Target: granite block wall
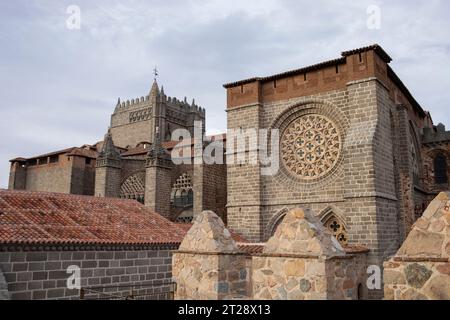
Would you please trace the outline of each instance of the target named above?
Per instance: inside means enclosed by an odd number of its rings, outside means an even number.
[[[171,248],[165,248],[143,249],[135,250],[128,248],[113,250],[90,250],[68,251],[61,248],[53,248],[49,250],[31,251],[23,251],[10,248],[6,251],[0,251],[0,269],[3,273],[5,281],[3,286],[0,275],[0,291],[6,285],[10,299],[17,300],[64,299],[80,299],[80,290],[71,290],[67,288],[67,280],[71,274],[67,273],[67,267],[74,265],[80,267],[81,275],[81,287],[85,289],[84,299],[124,297],[131,294],[133,288],[134,299],[169,299],[173,290],[172,277],[172,265]],[[89,288],[106,293],[99,295],[93,293]]]

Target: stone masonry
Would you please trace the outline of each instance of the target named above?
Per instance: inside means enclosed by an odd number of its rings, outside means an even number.
[[[67,288],[67,280],[71,274],[67,274],[67,268],[72,265],[79,266],[81,270],[81,284],[86,293],[83,299],[98,298],[113,298],[109,295],[128,296],[133,288],[134,295],[144,295],[145,299],[170,299],[173,288],[171,277],[171,247],[166,247],[157,248],[110,248],[110,250],[95,250],[87,248],[77,248],[77,251],[67,251],[62,247],[47,251],[44,247],[37,251],[22,251],[23,248],[12,248],[6,252],[0,252],[0,268],[3,272],[10,298],[14,300],[73,299],[80,299],[80,290],[71,290]],[[89,288],[93,288],[97,291],[105,293],[99,296],[93,293]],[[2,277],[0,272],[0,293],[2,288],[1,281]]]
[[[260,245],[254,244],[239,245],[235,243],[219,217],[212,212],[205,211],[196,217],[193,226],[186,236],[177,252],[173,256],[173,275],[177,285],[176,299],[256,299],[273,300],[359,299],[368,297],[361,284],[365,282],[366,254],[347,254],[337,241],[314,215],[301,209],[294,209],[287,214],[272,238],[267,243],[262,253],[250,253],[243,248]]]
[[[392,300],[450,300],[450,193],[442,192],[431,203],[420,219],[414,225],[406,240],[395,256],[384,264],[384,281],[385,299]]]
[[[8,285],[1,269],[0,270],[0,300],[9,300],[10,298],[10,296],[8,290]]]
[[[241,255],[235,242],[219,217],[211,211],[205,211],[195,217],[194,224],[188,232],[178,250],[173,255],[173,276],[177,284],[176,299],[213,300],[220,300],[238,296],[247,296],[249,288],[248,277],[248,270],[246,266],[246,259]]]
[[[338,242],[311,212],[300,209],[293,209],[285,217],[273,236],[269,239],[261,256],[253,256],[252,271],[253,297],[257,299],[270,300],[321,300],[358,299],[361,294],[358,289],[364,278],[365,264],[361,265],[355,262],[355,256],[347,255]]]

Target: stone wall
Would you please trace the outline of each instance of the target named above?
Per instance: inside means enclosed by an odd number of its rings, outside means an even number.
[[[63,193],[70,194],[71,190],[71,179],[73,163],[72,162],[72,157],[64,155],[59,155],[59,163],[30,166],[27,167],[26,182],[25,190],[32,191],[58,192]]]
[[[135,294],[145,294],[145,299],[169,299],[171,295],[169,294],[172,279],[171,268],[171,251],[175,246],[156,246],[152,248],[114,248],[94,250],[87,248],[80,248],[76,251],[69,251],[67,247],[59,247],[47,248],[43,252],[42,247],[34,249],[39,251],[23,251],[21,247],[2,247],[4,251],[0,251],[0,269],[3,273],[8,291],[12,300],[69,299],[80,299],[80,291],[67,289],[67,280],[70,274],[66,273],[68,266],[75,265],[81,267],[81,287],[86,288],[99,287],[95,290],[118,296],[125,296],[131,293],[131,285],[138,285],[133,288]],[[86,289],[85,300],[98,296]],[[2,283],[2,274],[0,271],[0,299],[4,293]],[[167,283],[161,287],[160,283]]]
[[[440,193],[431,203],[420,219],[414,225],[406,240],[395,256],[384,264],[384,281],[385,299],[394,300],[414,300],[418,299],[445,300],[450,300],[450,193]]]
[[[90,159],[89,165],[86,158],[78,156],[64,154],[60,154],[56,163],[49,162],[40,164],[30,165],[23,167],[17,162],[12,164],[11,168],[10,177],[9,189],[34,191],[53,192],[69,194],[88,195],[94,195],[95,173],[95,159]],[[49,157],[42,158],[48,160]]]
[[[304,181],[286,173],[284,164],[280,163],[279,175],[271,176],[261,176],[259,167],[246,164],[228,166],[228,225],[253,241],[266,241],[270,236],[267,228],[282,210],[299,206],[311,208],[319,213],[332,205],[344,213],[343,217],[348,227],[349,244],[363,243],[373,250],[375,263],[381,263],[381,257],[395,252],[398,248],[397,194],[394,167],[390,111],[392,104],[385,87],[375,77],[347,83],[345,87],[339,90],[320,92],[313,96],[292,97],[286,100],[278,100],[252,105],[237,106],[228,109],[228,128],[239,129],[279,128],[282,132],[286,125],[296,114],[311,113],[323,115],[334,121],[342,136],[341,158],[330,173],[319,179]],[[391,245],[396,242],[397,247]]]
[[[366,266],[364,261],[356,261],[355,256],[347,255],[344,250],[328,231],[311,212],[300,209],[294,209],[287,214],[273,236],[268,240],[262,255],[253,257],[252,281],[254,298],[268,300],[324,300],[357,299],[362,296],[360,283],[364,283]]]
[[[175,299],[214,300],[220,300],[238,296],[243,297],[248,296],[249,288],[249,275],[245,257],[239,251],[235,242],[219,217],[211,211],[205,211],[195,217],[194,223],[181,244],[178,251],[173,254],[173,276],[177,284]]]
[[[218,164],[210,165],[202,164],[193,166],[194,170],[193,182],[194,194],[194,212],[201,212],[209,209],[215,213],[226,223],[227,219],[226,211],[227,199],[227,166],[224,164]]]
[[[99,167],[96,167],[95,174],[95,196],[100,197],[104,197],[119,198],[120,194],[120,189],[122,180],[121,177],[121,169],[119,168],[108,166],[103,166]]]
[[[70,193],[80,195],[94,195],[95,189],[95,160],[91,159],[91,161],[88,165],[86,158],[82,157],[72,156],[72,169],[70,187],[71,189]]]
[[[8,290],[8,285],[1,269],[0,267],[0,300],[9,300],[10,298]]]
[[[423,145],[422,154],[423,163],[424,167],[424,184],[428,191],[435,195],[440,192],[450,190],[450,140],[440,141],[436,142],[428,141],[428,143]],[[434,163],[435,159],[438,155],[445,157],[447,166],[447,183],[437,184],[436,181]],[[431,137],[436,138],[437,134]],[[431,140],[428,134],[428,139]]]
[[[184,239],[179,249],[173,256],[173,275],[177,285],[176,299],[255,299],[306,300],[329,299],[353,299],[364,298],[368,296],[364,286],[366,279],[366,258],[365,253],[355,255],[346,253],[340,245],[311,212],[298,209],[293,209],[285,216],[274,235],[267,243],[262,253],[250,252],[243,247],[257,246],[254,244],[236,244],[218,216],[211,212],[206,211],[196,216],[193,226]]]

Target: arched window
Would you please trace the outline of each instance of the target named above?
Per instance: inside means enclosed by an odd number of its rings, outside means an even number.
[[[333,235],[339,242],[342,246],[346,246],[348,243],[348,234],[346,226],[339,209],[332,206],[330,206],[323,211],[320,216],[322,217],[320,219],[323,224]]]
[[[193,191],[191,188],[188,192],[188,203],[194,204],[193,203]]]
[[[194,205],[193,204],[193,190],[191,178],[186,172],[178,178],[173,186],[171,194],[171,204],[175,207],[182,208]]]
[[[123,182],[120,189],[120,198],[125,199],[132,199],[138,201],[143,204],[145,201],[144,197],[145,191],[145,172],[139,172],[129,176],[127,179],[126,178]]]
[[[438,154],[434,160],[434,165],[435,183],[438,184],[443,184],[448,183],[447,168],[447,164],[445,156],[441,154]]]
[[[333,215],[329,215],[331,216],[324,222],[324,226],[330,230],[330,231],[334,236],[340,243],[340,244],[344,246],[347,245],[348,241],[348,237],[346,229],[343,223]]]

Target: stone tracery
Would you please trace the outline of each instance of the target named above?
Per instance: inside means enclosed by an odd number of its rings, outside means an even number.
[[[318,179],[324,176],[332,170],[338,162],[342,143],[340,134],[335,124],[329,119],[324,116],[317,114],[307,114],[297,118],[289,124],[282,134],[281,145],[281,157],[284,164],[288,171],[298,177],[305,180],[313,180]]]
[[[138,201],[144,204],[145,184],[145,172],[140,172],[134,174],[130,176],[122,183],[120,191],[120,198],[125,199],[133,199]]]

